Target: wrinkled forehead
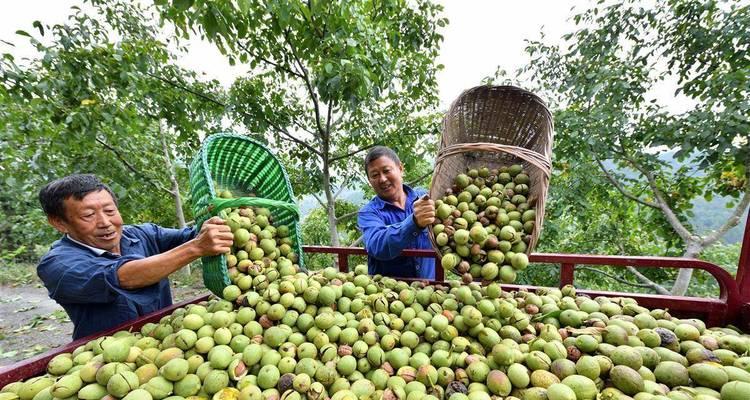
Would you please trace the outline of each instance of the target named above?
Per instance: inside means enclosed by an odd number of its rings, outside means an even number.
[[[79,199],[72,195],[65,198],[63,203],[64,205],[64,210],[73,212],[76,210],[93,208],[93,209],[106,207],[109,206],[116,206],[115,200],[107,190],[102,189],[102,190],[90,192]]]

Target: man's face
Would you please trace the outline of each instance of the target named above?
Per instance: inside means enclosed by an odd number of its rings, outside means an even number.
[[[64,200],[64,209],[65,219],[50,216],[49,221],[59,232],[66,233],[76,240],[91,246],[115,253],[119,253],[123,221],[113,198],[105,189],[100,191],[88,193],[83,199],[77,200],[71,196]]]
[[[396,200],[403,189],[403,164],[396,164],[390,157],[382,156],[370,162],[367,168],[367,173],[370,184],[378,196],[387,201],[392,202]]]

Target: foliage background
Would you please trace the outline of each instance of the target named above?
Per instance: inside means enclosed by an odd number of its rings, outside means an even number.
[[[258,56],[273,55],[289,63],[277,49],[266,49],[268,54],[243,55],[241,45],[227,40],[245,20],[232,20],[222,32],[204,9],[191,8],[193,14],[160,3],[156,9],[115,1],[94,1],[96,14],[74,13],[66,24],[52,27],[34,23],[8,42],[29,41],[39,50],[39,59],[15,60],[10,47],[3,53],[0,65],[0,155],[0,271],[10,271],[9,265],[32,264],[58,235],[48,226],[35,198],[40,187],[54,177],[75,172],[96,172],[109,183],[120,197],[121,210],[127,222],[153,222],[166,226],[180,225],[175,208],[175,194],[186,200],[188,189],[186,166],[202,138],[213,132],[229,129],[265,137],[278,146],[301,199],[315,204],[303,222],[303,241],[309,244],[357,244],[356,209],[373,195],[360,170],[361,152],[352,154],[330,170],[331,193],[358,193],[356,202],[343,196],[326,200],[320,183],[326,168],[313,154],[281,142],[283,134],[268,122],[294,124],[289,115],[313,112],[309,94],[301,95],[302,86],[289,87],[282,71],[258,60]],[[617,104],[602,103],[596,122],[583,118],[575,105],[559,101],[561,95],[605,95],[607,88],[596,86],[610,77],[591,60],[592,77],[561,74],[561,68],[575,66],[541,41],[529,41],[530,59],[542,54],[559,65],[540,65],[536,83],[553,105],[557,122],[556,155],[544,233],[537,252],[681,256],[685,246],[659,211],[624,198],[595,166],[597,158],[579,145],[588,124],[605,124],[617,114]],[[406,71],[423,79],[406,100],[379,96],[391,89],[382,74],[373,82],[363,82],[374,67],[364,61],[354,70],[343,70],[342,53],[310,53],[305,65],[315,72],[317,91],[339,111],[345,128],[325,133],[344,137],[351,131],[359,134],[335,152],[336,156],[368,147],[368,130],[384,133],[378,139],[394,146],[407,164],[406,181],[427,188],[439,123],[434,78],[439,37],[433,36],[422,55],[426,70]],[[673,148],[669,158],[647,160],[678,179],[675,200],[681,222],[700,233],[714,220],[727,220],[727,199],[737,201],[742,187],[740,162],[714,157],[705,176],[688,175],[681,169],[695,160],[682,153],[675,157]],[[162,33],[173,25],[213,38],[234,63],[247,63],[259,68],[228,89],[175,64],[184,51],[177,38]],[[651,291],[622,269],[602,268],[577,272],[576,279],[582,287],[624,291]],[[741,231],[735,228],[721,241],[703,250],[698,256],[735,272]],[[702,13],[701,2],[683,0],[663,5],[652,18],[668,18],[676,26]],[[521,283],[557,285],[556,266],[537,265],[520,276]],[[693,153],[710,145],[711,131],[698,111],[689,115],[701,130],[689,130]],[[702,296],[717,295],[714,280],[698,272],[687,293]],[[732,13],[737,22],[705,33],[746,39],[747,33],[734,30],[747,16],[747,8]],[[432,9],[421,11],[426,20],[406,21],[439,36],[439,25],[447,23]],[[705,87],[691,87],[709,101],[724,95],[716,88],[733,85],[718,78]],[[644,188],[630,169],[612,162],[606,164],[634,188]],[[676,278],[669,271],[651,270],[644,273],[651,280],[668,287]],[[367,126],[394,109],[414,106],[416,113],[401,114],[379,126]],[[747,109],[740,108],[721,121],[747,124]],[[633,2],[626,2],[622,9],[600,9],[603,28],[612,22],[602,17],[626,10]],[[309,262],[315,269],[333,263],[329,256],[314,256]],[[737,104],[748,104],[741,88],[748,83],[735,82]],[[551,93],[548,88],[562,80],[571,92]],[[591,44],[583,29],[570,35],[571,40]],[[269,117],[265,124],[237,110],[251,110],[254,114]],[[376,49],[379,56],[405,56],[387,48]],[[681,147],[680,138],[663,135],[669,146]],[[275,11],[298,18],[300,10],[281,9]],[[343,73],[344,83],[332,86],[336,73]],[[300,122],[304,129],[313,129],[314,119]],[[716,56],[731,55],[730,49],[717,49]],[[190,220],[189,204],[185,204],[184,218]],[[737,71],[748,71],[747,63],[737,66]],[[403,135],[418,131],[418,138]],[[348,29],[346,21],[333,21]],[[581,20],[596,18],[587,13]],[[582,80],[570,83],[571,75]],[[378,110],[370,116],[364,110]],[[657,108],[655,117],[664,117]]]

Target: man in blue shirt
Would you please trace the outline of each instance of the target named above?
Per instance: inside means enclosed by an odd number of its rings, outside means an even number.
[[[172,304],[168,275],[202,256],[215,255],[228,252],[232,244],[231,229],[220,218],[213,218],[202,225],[200,233],[188,228],[180,230],[163,228],[153,224],[123,225],[114,193],[94,175],[71,175],[52,182],[39,191],[39,199],[50,224],[65,236],[53,244],[50,250],[40,261],[37,270],[51,297],[65,309],[74,324],[73,338],[76,339],[102,331]]]
[[[372,200],[360,209],[358,215],[358,224],[363,233],[365,247],[368,253],[368,271],[370,275],[379,274],[387,276],[408,278],[435,279],[434,258],[420,258],[400,256],[401,251],[408,248],[431,249],[431,244],[425,228],[434,222],[435,214],[434,202],[424,195],[426,191],[419,189],[413,189],[403,183],[403,165],[394,151],[388,147],[376,146],[371,149],[365,158],[364,166],[370,184],[376,193]]]

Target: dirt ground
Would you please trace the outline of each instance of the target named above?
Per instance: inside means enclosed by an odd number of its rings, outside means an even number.
[[[15,286],[0,286],[0,366],[9,365],[70,342],[73,326],[64,310],[55,302],[48,297],[47,290],[39,285]],[[178,302],[196,297],[207,292],[207,289],[197,286],[189,287],[172,287],[173,301]]]

